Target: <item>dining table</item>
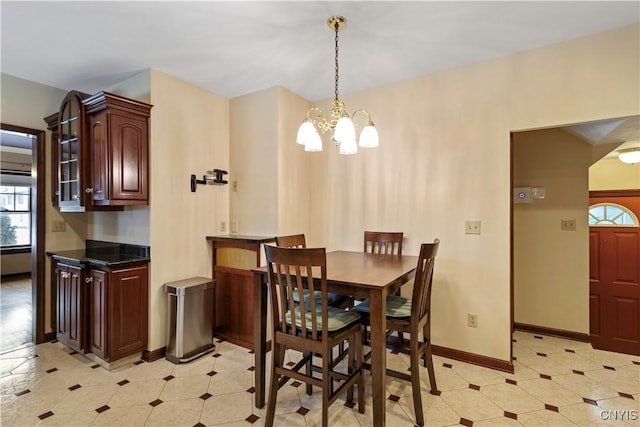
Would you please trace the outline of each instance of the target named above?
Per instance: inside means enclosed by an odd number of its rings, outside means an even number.
[[[327,291],[356,298],[370,298],[370,326],[372,393],[373,407],[373,426],[384,426],[386,422],[386,341],[387,337],[386,322],[386,297],[414,278],[418,256],[379,254],[343,250],[327,252],[326,257]],[[268,277],[266,265],[253,269],[254,312],[255,406],[260,409],[265,406],[266,355],[270,348],[267,335],[267,323]]]

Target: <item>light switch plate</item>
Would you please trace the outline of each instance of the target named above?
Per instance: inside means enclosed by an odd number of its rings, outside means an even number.
[[[545,197],[545,187],[532,187],[531,192],[533,200],[534,199],[544,199]]]
[[[561,219],[561,231],[576,231],[576,220],[574,219]]]
[[[481,222],[479,221],[465,221],[465,234],[481,235]]]

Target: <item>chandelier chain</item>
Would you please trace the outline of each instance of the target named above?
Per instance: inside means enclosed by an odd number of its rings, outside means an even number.
[[[335,101],[339,101],[339,92],[338,88],[339,76],[339,71],[338,54],[339,48],[338,44],[339,38],[339,24],[337,20],[334,24],[335,34]]]

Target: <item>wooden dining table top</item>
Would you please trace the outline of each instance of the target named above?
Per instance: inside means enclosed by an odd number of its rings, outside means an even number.
[[[415,269],[418,260],[418,256],[378,254],[341,250],[326,252],[327,276],[327,281],[337,285],[354,285],[365,288],[383,288],[394,282],[400,277]],[[268,267],[264,266],[251,270],[255,272],[266,272]]]

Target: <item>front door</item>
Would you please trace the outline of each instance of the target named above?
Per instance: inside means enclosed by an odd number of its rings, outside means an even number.
[[[590,198],[589,220],[590,226],[589,240],[590,262],[590,332],[591,342],[594,348],[630,354],[640,355],[640,225],[637,220],[640,216],[640,196],[635,192],[630,192],[631,197],[621,197],[601,196],[594,192]]]

